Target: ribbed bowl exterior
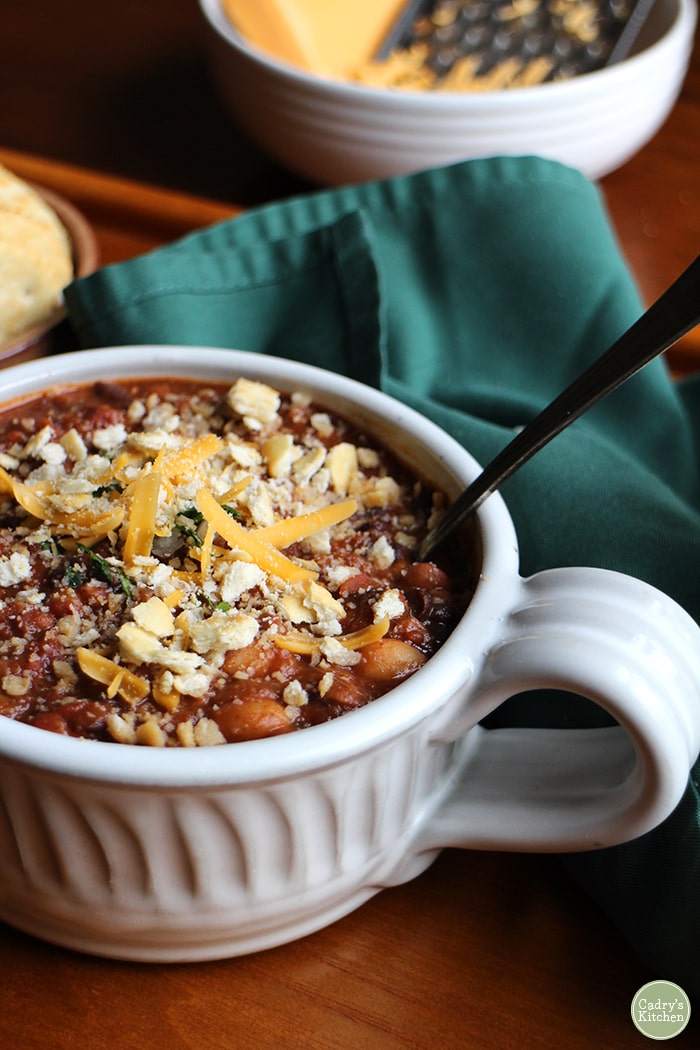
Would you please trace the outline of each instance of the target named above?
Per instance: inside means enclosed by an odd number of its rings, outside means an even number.
[[[452,761],[452,745],[426,746],[422,725],[360,757],[305,776],[249,786],[182,790],[102,784],[11,764],[0,765],[0,917],[26,931],[90,953],[148,961],[172,961],[224,957],[257,950],[310,932],[343,915],[385,885],[411,877],[429,864],[435,853],[416,858],[405,851],[413,826],[445,779]]]

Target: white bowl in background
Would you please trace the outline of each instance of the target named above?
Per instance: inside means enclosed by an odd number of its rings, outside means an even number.
[[[655,134],[667,118],[681,89],[690,57],[697,14],[696,0],[656,0],[631,57],[616,65],[559,82],[518,89],[477,93],[438,93],[381,89],[324,79],[294,68],[247,44],[228,19],[219,0],[200,0],[212,75],[225,107],[255,143],[274,159],[301,176],[326,185],[339,185],[405,174],[467,159],[500,155],[539,155],[577,168],[590,178],[599,178],[623,164]]]

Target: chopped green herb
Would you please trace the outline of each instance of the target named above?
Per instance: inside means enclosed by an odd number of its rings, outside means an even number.
[[[96,498],[111,492],[123,493],[123,486],[117,481],[113,481],[109,483],[98,487],[92,493],[93,498]]]
[[[77,565],[68,565],[65,570],[64,579],[67,585],[75,589],[82,585],[85,580],[85,574]]]
[[[238,520],[243,520],[243,517],[237,509],[229,505],[222,504],[222,509],[232,517]]]
[[[191,520],[198,525],[203,521],[203,516],[199,509],[193,506],[183,511],[179,512],[178,516],[185,517]]]
[[[179,512],[178,517],[185,518],[193,523],[194,527],[176,521],[174,526],[177,531],[190,540],[194,546],[201,547],[203,542],[196,529],[204,519],[199,509],[193,506],[183,511]]]
[[[112,586],[119,586],[128,599],[133,599],[133,590],[131,582],[129,578],[119,566],[112,566],[101,556],[93,550],[85,545],[78,543],[78,549],[89,555],[90,561],[94,569],[106,582]]]
[[[202,539],[195,530],[177,522],[175,522],[174,528],[184,536],[190,540],[194,546],[201,547],[203,543]]]
[[[50,538],[42,541],[39,545],[40,549],[52,552],[53,553],[60,554],[65,553],[60,543],[54,536]]]
[[[116,571],[121,589],[129,600],[133,600],[133,587],[130,579],[120,567]]]

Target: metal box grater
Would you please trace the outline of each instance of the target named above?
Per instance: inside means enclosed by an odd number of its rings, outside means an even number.
[[[494,86],[509,86],[497,83],[500,69],[504,79],[517,70],[531,69],[533,82],[563,79],[598,69],[618,61],[627,55],[654,0],[416,0],[407,4],[376,57],[378,62],[402,61],[410,55],[415,69],[421,68],[432,82],[429,86],[459,88],[460,69],[468,74],[467,78],[490,76]]]

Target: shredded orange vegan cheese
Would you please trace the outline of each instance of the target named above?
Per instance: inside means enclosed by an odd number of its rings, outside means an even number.
[[[127,703],[132,705],[146,697],[150,690],[149,682],[93,650],[81,647],[76,650],[79,666],[86,675],[103,684],[108,686],[108,695],[118,693]]]
[[[257,529],[254,533],[254,537],[277,548],[283,548],[308,537],[321,530],[339,523],[352,516],[358,508],[357,500],[348,499],[337,503],[328,505],[320,510],[290,518],[281,519],[273,525]]]
[[[358,650],[372,643],[379,641],[387,632],[390,625],[390,620],[387,616],[379,621],[360,630],[344,635],[336,635],[336,640],[346,648],[350,650]],[[275,636],[274,641],[276,645],[291,652],[310,655],[319,649],[324,639],[303,632],[289,631],[284,634]]]
[[[169,482],[174,482],[191,477],[201,463],[214,455],[222,449],[223,445],[221,438],[214,434],[207,434],[182,448],[169,452],[164,452],[159,468],[162,476]]]
[[[161,478],[160,472],[153,471],[142,475],[134,483],[130,518],[124,545],[124,560],[128,565],[137,556],[145,557],[149,555],[156,530],[156,518]]]
[[[294,582],[314,578],[317,574],[313,571],[297,564],[278,552],[274,546],[257,538],[254,532],[245,529],[229,516],[208,490],[203,488],[197,494],[197,504],[205,519],[213,525],[218,533],[234,548],[248,554],[253,561],[263,569],[289,582]]]

